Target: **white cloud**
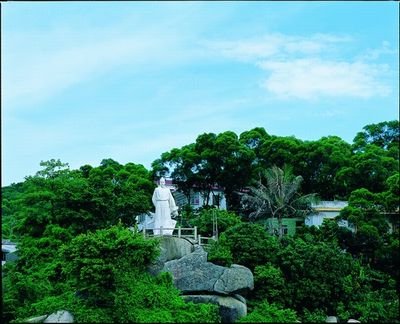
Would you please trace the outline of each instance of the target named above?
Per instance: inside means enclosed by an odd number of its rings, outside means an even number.
[[[383,41],[380,47],[372,49],[368,49],[365,53],[359,56],[358,59],[363,60],[375,60],[379,58],[383,55],[395,55],[399,53],[398,50],[393,49],[388,41]]]
[[[349,57],[343,58],[341,52],[343,43],[349,43],[353,39],[349,36],[339,36],[327,34],[316,34],[308,37],[300,36],[292,36],[280,34],[272,34],[263,37],[247,40],[212,42],[207,45],[212,49],[229,58],[252,63],[264,70],[267,74],[261,86],[280,99],[290,99],[294,98],[306,100],[312,100],[322,97],[348,97],[369,98],[377,96],[388,96],[392,90],[388,80],[392,73],[388,64],[377,64],[367,60],[373,60],[383,54],[393,54],[386,41],[382,43],[382,47],[373,51],[367,51],[366,55],[353,58]]]
[[[276,95],[281,98],[297,98],[311,100],[323,96],[335,97],[336,96],[350,96],[362,98],[368,98],[376,96],[385,96],[391,93],[391,87],[377,80],[384,71],[388,72],[389,68],[387,65],[369,64],[358,62],[351,63],[347,62],[324,61],[319,59],[298,59],[291,61],[284,62],[278,61],[265,61],[257,64],[263,69],[270,73],[263,85],[269,92]]]
[[[311,55],[318,54],[322,52],[334,49],[334,44],[352,41],[349,36],[337,36],[326,34],[316,34],[309,37],[292,36],[276,33],[259,38],[255,38],[246,40],[209,42],[204,43],[211,49],[231,58],[247,61],[251,61],[273,57],[277,57],[284,58],[290,55]]]

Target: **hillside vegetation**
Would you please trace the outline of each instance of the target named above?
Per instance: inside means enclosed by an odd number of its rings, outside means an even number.
[[[180,211],[179,223],[188,226],[197,226],[201,235],[210,236],[213,232],[213,217],[218,217],[220,239],[209,247],[209,261],[222,265],[240,264],[252,269],[256,287],[247,297],[249,314],[238,322],[323,322],[328,315],[337,315],[342,323],[353,317],[363,322],[399,322],[399,183],[399,121],[391,121],[365,126],[350,144],[335,136],[324,137],[316,141],[304,141],[291,137],[280,137],[268,134],[263,128],[255,128],[238,135],[230,131],[219,134],[200,134],[194,142],[161,154],[149,170],[140,164],[130,163],[123,165],[112,159],[103,159],[99,166],[85,165],[72,171],[67,164],[55,159],[41,162],[41,170],[21,182],[2,188],[2,238],[17,242],[19,259],[3,266],[3,303],[2,322],[20,322],[27,318],[51,313],[64,308],[73,313],[77,322],[182,322],[217,323],[220,319],[216,305],[186,303],[179,297],[180,293],[173,285],[171,276],[166,272],[154,278],[145,272],[146,267],[159,254],[157,240],[146,240],[128,227],[135,227],[135,216],[153,210],[151,199],[157,177],[169,176],[184,194],[188,195],[193,187],[206,197],[216,186],[225,189],[228,212],[205,207],[195,211],[188,207]],[[312,203],[308,198],[348,200],[349,206],[343,209],[339,217],[354,224],[355,232],[338,226],[336,222],[326,222],[320,227],[301,227],[293,237],[268,231],[260,220],[270,217],[297,217]],[[287,188],[286,195],[281,195],[279,210],[264,205],[263,201],[276,201],[278,188]],[[280,186],[271,186],[273,179],[279,179]]]

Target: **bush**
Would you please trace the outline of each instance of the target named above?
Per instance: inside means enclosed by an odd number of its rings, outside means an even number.
[[[240,319],[235,323],[292,323],[297,321],[297,316],[295,311],[290,309],[282,309],[275,304],[270,304],[265,301],[256,306],[252,312],[246,316]]]
[[[284,305],[285,284],[285,280],[282,271],[278,268],[274,267],[270,262],[265,265],[260,265],[255,267],[254,274],[254,290],[253,295],[256,299],[260,300],[267,299],[271,303],[275,303],[279,305]]]
[[[224,232],[228,229],[240,223],[241,223],[241,218],[234,213],[225,210],[221,210],[214,208],[203,208],[197,212],[192,214],[192,217],[190,221],[190,226],[197,226],[198,230],[201,235],[208,236],[210,237],[214,235],[213,230],[213,218],[215,217],[218,230],[218,235]]]
[[[276,255],[280,246],[277,238],[269,235],[263,227],[257,224],[247,223],[240,223],[235,226],[230,228],[223,233],[220,238],[220,242],[222,246],[229,248],[232,255],[232,262],[238,264],[243,265],[254,271],[255,266],[270,262],[274,264],[276,260]]]
[[[221,266],[230,267],[233,259],[230,250],[226,244],[226,238],[227,237],[223,236],[218,240],[220,241],[211,241],[210,247],[208,249],[208,261]]]
[[[112,300],[116,289],[116,281],[123,270],[136,273],[144,271],[147,264],[154,260],[158,254],[156,240],[145,240],[141,235],[132,233],[133,232],[120,224],[107,229],[79,235],[73,239],[69,245],[63,248],[62,253],[64,261],[63,271],[68,277],[73,288],[78,290],[83,294],[87,295],[88,301],[96,305],[108,303]]]

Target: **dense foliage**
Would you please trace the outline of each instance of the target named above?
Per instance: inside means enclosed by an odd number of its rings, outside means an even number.
[[[37,175],[26,177],[25,181],[2,188],[2,237],[18,243],[18,260],[3,265],[3,322],[20,322],[31,316],[47,314],[60,309],[70,310],[78,322],[216,322],[220,320],[216,305],[185,303],[179,296],[180,292],[174,288],[169,273],[151,277],[144,269],[158,254],[157,240],[145,240],[135,232],[135,217],[152,209],[151,196],[155,187],[154,176],[169,175],[187,197],[194,190],[207,197],[217,188],[223,188],[226,193],[228,212],[216,208],[184,209],[177,222],[185,226],[197,226],[201,235],[219,237],[209,248],[208,260],[220,265],[241,264],[251,269],[254,275],[255,289],[247,295],[248,315],[238,322],[322,322],[328,314],[338,316],[342,323],[353,317],[363,322],[399,322],[399,193],[399,121],[391,121],[367,126],[356,135],[352,145],[335,136],[324,137],[316,141],[303,141],[295,138],[270,135],[262,128],[255,128],[238,135],[230,131],[219,134],[201,134],[194,143],[164,153],[154,162],[150,171],[141,165],[130,163],[122,165],[111,159],[103,159],[98,167],[85,165],[74,171],[59,160],[43,161]],[[283,236],[279,239],[264,226],[253,222],[250,216],[256,210],[240,198],[247,194],[254,194],[257,182],[268,186],[268,170],[285,170],[285,165],[291,169],[287,183],[294,185],[295,198],[315,193],[323,200],[338,198],[348,200],[349,205],[341,211],[338,219],[350,222],[353,230],[338,226],[337,222],[329,221],[318,227],[302,227],[294,237]],[[309,208],[309,201],[293,205],[274,188],[267,193],[282,198],[280,218],[294,216]],[[263,209],[267,218],[274,210]],[[267,199],[261,195],[260,204]]]
[[[291,137],[281,137],[268,134],[264,128],[258,127],[242,133],[238,136],[230,131],[219,134],[207,133],[199,135],[194,143],[163,153],[160,158],[153,162],[153,176],[170,175],[179,187],[188,195],[193,186],[207,198],[209,193],[216,187],[224,188],[227,196],[228,210],[240,210],[240,201],[237,193],[251,185],[253,180],[259,180],[259,173],[274,166],[281,168],[286,164],[293,168],[293,174],[303,178],[302,190],[303,194],[318,193],[322,200],[346,199],[354,189],[364,188],[372,192],[382,192],[386,187],[385,181],[399,171],[399,122],[395,120],[365,126],[363,130],[356,135],[353,144],[349,144],[337,136],[327,136],[315,141],[304,141]]]
[[[48,266],[54,268],[46,271],[47,276],[36,277],[40,270],[34,272],[14,269],[5,277],[10,281],[6,283],[7,289],[4,294],[4,301],[7,312],[3,319],[10,320],[12,315],[18,316],[14,322],[20,322],[29,316],[48,314],[61,309],[68,309],[73,313],[77,322],[115,322],[119,323],[138,322],[158,323],[173,322],[209,322],[214,323],[219,321],[218,309],[215,305],[186,303],[180,298],[178,289],[174,288],[171,275],[167,273],[162,273],[156,277],[146,273],[145,268],[157,255],[158,242],[154,240],[145,240],[141,234],[134,233],[120,224],[109,228],[78,235],[67,244],[62,244],[58,250],[53,251],[53,259],[47,262]],[[52,252],[46,248],[46,253]],[[17,314],[12,313],[16,308]]]

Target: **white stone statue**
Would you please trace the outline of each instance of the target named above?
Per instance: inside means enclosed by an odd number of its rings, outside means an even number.
[[[162,177],[159,182],[160,184],[154,191],[152,198],[152,201],[155,207],[154,222],[154,226],[153,231],[154,235],[160,235],[160,227],[163,226],[162,235],[172,235],[173,230],[177,222],[170,217],[178,215],[178,208],[175,203],[173,196],[169,189],[165,187],[165,179]],[[170,230],[164,230],[164,228],[170,228]]]

